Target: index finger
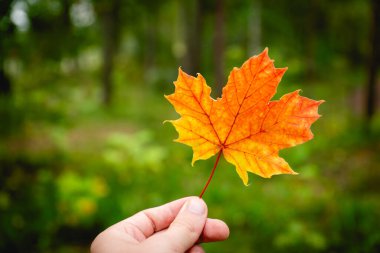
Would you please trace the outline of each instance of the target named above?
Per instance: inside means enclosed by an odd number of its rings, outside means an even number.
[[[186,198],[179,199],[160,206],[144,210],[114,225],[119,229],[121,229],[129,234],[137,240],[141,242],[143,240],[149,237],[154,233],[162,230],[167,228],[173,221],[177,215],[179,211],[189,197],[184,197]]]

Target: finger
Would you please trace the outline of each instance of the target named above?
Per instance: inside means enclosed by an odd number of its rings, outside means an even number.
[[[213,219],[207,218],[206,223],[200,238],[198,242],[210,242],[221,241],[226,240],[229,236],[230,231],[226,223],[221,220],[217,219]]]
[[[116,252],[120,252],[120,248],[121,249],[125,248],[130,250],[130,252],[138,252],[133,249],[137,245],[135,240],[125,235],[125,233],[119,230],[107,229],[98,235],[91,244],[90,251],[92,253]]]
[[[189,249],[186,253],[205,253],[204,249],[199,245],[195,245]]]
[[[140,241],[144,240],[150,236],[154,233],[162,230],[167,228],[173,221],[177,215],[179,211],[189,197],[184,197],[186,198],[179,199],[158,207],[148,209],[140,212],[114,225],[114,228],[120,230],[124,231],[130,235],[137,240]]]
[[[163,231],[152,236],[145,241],[144,240],[144,244],[149,245],[154,245],[161,252],[184,252],[192,247],[196,243],[200,236],[202,232],[206,222],[207,212],[207,207],[204,201],[198,197],[190,197],[186,202],[181,209],[177,216],[167,230]]]

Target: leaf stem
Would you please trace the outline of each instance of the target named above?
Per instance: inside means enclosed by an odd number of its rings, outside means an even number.
[[[200,195],[199,194],[199,198],[203,198],[202,197],[204,194],[207,188],[210,183],[213,176],[215,172],[215,170],[217,166],[221,156],[222,152],[223,149],[222,148],[219,152],[214,165],[207,182],[206,183]]]

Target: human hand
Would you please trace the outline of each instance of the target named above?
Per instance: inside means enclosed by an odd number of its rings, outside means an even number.
[[[110,227],[98,235],[92,243],[91,248],[91,253],[138,253],[142,252],[147,253],[151,252],[158,253],[200,253],[204,252],[203,248],[198,243],[207,242],[219,241],[227,239],[229,235],[229,227],[221,220],[207,218],[207,206],[203,200],[197,197],[187,197],[166,204],[161,206],[142,211]]]

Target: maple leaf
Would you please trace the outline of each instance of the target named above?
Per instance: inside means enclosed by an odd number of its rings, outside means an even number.
[[[179,68],[178,80],[174,82],[175,90],[173,94],[165,96],[181,116],[178,120],[170,120],[180,135],[176,141],[191,146],[193,150],[192,164],[199,159],[207,159],[218,153],[217,159],[212,172],[213,173],[222,153],[227,161],[235,165],[237,172],[244,184],[248,184],[248,171],[266,178],[276,174],[296,174],[284,159],[279,156],[279,150],[300,144],[314,138],[310,128],[311,124],[319,118],[318,107],[323,101],[316,101],[299,95],[299,90],[285,95],[278,101],[270,101],[276,92],[277,87],[287,68],[275,68],[266,48],[262,53],[249,59],[239,68],[234,68],[229,75],[228,81],[222,92],[222,97],[215,100],[210,97],[211,88],[207,84],[201,73],[194,77],[187,74]]]

